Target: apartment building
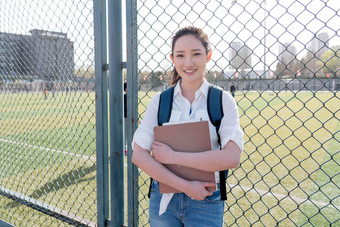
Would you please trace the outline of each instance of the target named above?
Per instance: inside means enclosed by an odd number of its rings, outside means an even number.
[[[32,80],[39,79],[52,81],[53,80],[57,80],[61,81],[68,80],[74,77],[74,43],[68,38],[66,33],[46,31],[45,30],[31,29],[29,35],[14,34],[8,33],[0,33],[0,75],[3,79],[12,81],[19,80]]]

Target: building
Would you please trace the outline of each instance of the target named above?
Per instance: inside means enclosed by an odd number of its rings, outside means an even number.
[[[324,52],[325,53],[329,48],[329,37],[328,33],[321,33],[317,35],[311,40],[311,45],[309,48],[310,51],[318,58],[320,58]]]
[[[323,74],[321,69],[320,71],[320,67],[319,63],[322,58],[322,56],[326,51],[330,49],[329,44],[329,37],[328,33],[318,33],[320,34],[315,34],[312,38],[310,42],[310,46],[308,46],[307,51],[307,53],[305,57],[305,63],[306,61],[305,68],[309,69],[307,70],[303,70],[303,74],[304,74],[309,77],[320,76],[324,76],[324,72]]]
[[[16,76],[19,70],[20,72],[21,70],[21,65],[20,65],[18,60],[20,52],[20,48],[22,45],[21,36],[19,35],[4,33],[0,33],[0,75],[9,75]]]
[[[275,71],[278,76],[283,78],[286,77],[295,77],[299,71],[299,61],[297,58],[297,50],[295,46],[294,47],[292,43],[285,42],[287,43],[280,43],[279,48],[279,54],[277,57],[278,61],[276,67],[276,71]]]
[[[74,78],[74,43],[68,38],[66,33],[46,31],[34,29],[30,31],[30,35],[25,35],[6,33],[0,33],[0,75],[3,79],[12,81],[19,80],[33,80],[35,79],[51,81],[60,80],[64,81]]]
[[[284,44],[280,44],[279,49],[279,53],[278,60],[282,63],[287,66],[288,65],[296,60],[297,53],[297,49],[290,43],[282,43]]]
[[[251,54],[252,52],[250,48],[240,42],[232,42],[229,51],[230,67],[228,68],[232,69],[236,69],[236,70],[241,72],[243,70],[251,68]]]

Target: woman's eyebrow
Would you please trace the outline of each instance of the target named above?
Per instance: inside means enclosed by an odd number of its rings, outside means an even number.
[[[197,51],[204,51],[201,49],[193,49],[191,50],[192,52]],[[186,51],[181,50],[177,50],[179,51],[175,51],[175,53],[182,53]]]

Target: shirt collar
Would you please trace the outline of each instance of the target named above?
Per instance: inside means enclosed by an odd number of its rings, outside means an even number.
[[[204,80],[201,86],[197,92],[196,93],[199,91],[200,92],[207,98],[210,84],[209,84],[205,78],[204,79]]]
[[[209,87],[210,85],[204,77],[204,80],[200,88],[196,91],[195,96],[196,97],[200,96],[199,95],[199,93],[203,94],[207,99]],[[182,96],[181,92],[181,90],[180,86],[181,80],[179,80],[175,87],[174,93],[174,97],[180,93]]]

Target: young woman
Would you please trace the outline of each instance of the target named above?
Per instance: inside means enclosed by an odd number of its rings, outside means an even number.
[[[219,131],[222,150],[219,150],[218,137],[214,126],[210,123],[210,134],[213,150],[197,153],[175,152],[167,145],[154,140],[153,128],[158,125],[157,117],[160,94],[155,95],[148,106],[141,124],[135,133],[132,145],[133,149],[132,162],[154,179],[151,192],[149,213],[151,226],[159,227],[166,226],[172,227],[181,226],[223,226],[224,202],[220,198],[220,191],[209,192],[206,187],[215,186],[215,182],[189,181],[179,177],[168,170],[162,164],[175,164],[194,168],[210,172],[215,172],[238,167],[243,146],[243,133],[240,128],[238,110],[235,101],[227,92],[223,92],[222,102],[224,115],[222,119]],[[172,51],[170,58],[174,65],[172,83],[175,87],[170,122],[192,119],[210,120],[207,110],[207,96],[209,85],[205,78],[206,64],[210,61],[212,53],[207,35],[201,29],[194,27],[186,27],[179,30],[174,36],[172,42]],[[159,186],[158,181],[178,189],[184,193],[175,193],[168,204],[165,212],[161,216],[159,212],[162,196],[159,192]]]

